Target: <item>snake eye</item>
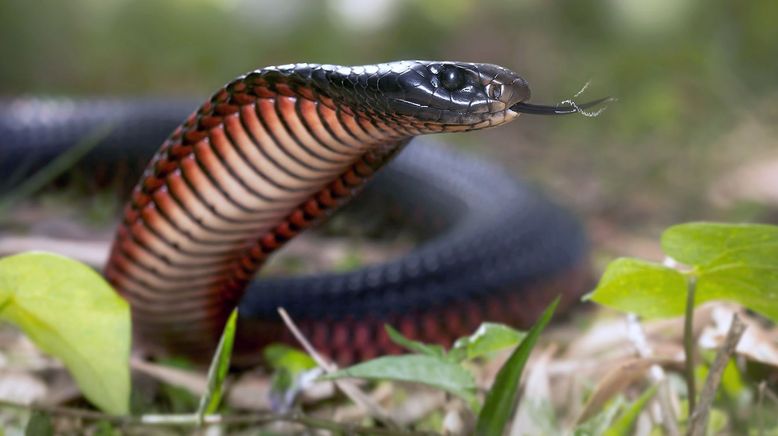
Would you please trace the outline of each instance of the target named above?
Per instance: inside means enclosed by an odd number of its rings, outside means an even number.
[[[487,85],[486,90],[488,97],[492,99],[496,100],[500,98],[502,94],[502,85],[492,83]]]
[[[461,88],[464,84],[465,78],[463,73],[461,69],[453,66],[444,66],[438,74],[438,77],[442,86],[448,90],[453,91]]]

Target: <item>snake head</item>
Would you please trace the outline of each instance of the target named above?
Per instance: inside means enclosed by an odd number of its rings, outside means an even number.
[[[362,113],[381,120],[393,119],[402,125],[411,125],[420,133],[473,130],[497,126],[515,119],[520,113],[543,114],[565,114],[579,112],[583,109],[600,103],[605,99],[579,105],[573,103],[557,106],[529,105],[530,91],[527,81],[516,73],[503,67],[491,64],[441,61],[418,61],[401,61],[362,66],[310,65],[306,72],[317,92],[330,98],[346,111]]]
[[[387,99],[387,109],[390,113],[415,121],[426,129],[450,131],[470,130],[500,125],[519,115],[511,107],[530,98],[530,91],[526,80],[510,70],[496,65],[458,62],[420,61],[401,61],[382,65],[383,69],[390,71],[378,84],[378,89]]]
[[[515,117],[518,113],[509,108],[529,98],[529,88],[525,80],[511,71],[496,65],[459,62],[421,61],[398,61],[388,63],[360,66],[312,65],[308,76],[317,92],[331,99],[343,109],[364,114],[382,120],[393,119],[404,125],[412,125],[422,133],[468,130],[499,125]]]

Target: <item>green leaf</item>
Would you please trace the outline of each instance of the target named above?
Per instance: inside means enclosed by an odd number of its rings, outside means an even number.
[[[208,371],[208,383],[206,391],[201,398],[198,409],[197,414],[202,420],[203,415],[215,413],[218,409],[222,397],[224,380],[225,380],[229,369],[235,334],[238,309],[236,308],[231,313],[225,325],[224,329]]]
[[[619,258],[610,263],[595,290],[589,295],[590,299],[600,304],[624,311],[632,312],[648,318],[679,316],[684,313],[686,293],[686,278],[678,271],[661,265],[640,260],[627,258]]]
[[[417,341],[412,340],[407,338],[394,328],[387,324],[384,327],[391,340],[395,343],[411,351],[425,355],[442,358],[446,355],[445,351],[443,347],[439,345],[430,345]]]
[[[664,232],[661,238],[662,249],[669,256],[677,261],[687,265],[699,266],[708,264],[727,252],[740,251],[766,245],[776,249],[778,245],[778,227],[769,225],[749,224],[732,224],[697,222],[677,225],[669,228]]]
[[[690,223],[672,227],[665,232],[662,238],[662,247],[670,257],[693,268],[688,274],[696,278],[695,305],[714,300],[726,300],[738,303],[767,317],[778,322],[778,227],[762,225],[703,223]],[[686,279],[680,272],[658,265],[632,259],[618,259],[609,265],[598,287],[591,295],[591,299],[599,303],[647,317],[669,317],[683,314],[686,294]]]
[[[270,367],[274,369],[272,381],[272,386],[275,391],[284,392],[293,387],[294,381],[301,373],[317,366],[315,361],[307,354],[297,349],[281,344],[271,344],[264,348],[263,353],[265,360]]]
[[[501,435],[515,407],[518,397],[520,378],[527,360],[541,333],[550,320],[559,302],[558,296],[543,313],[537,322],[530,330],[524,339],[514,351],[499,371],[493,384],[487,395],[482,409],[478,416],[475,433],[482,436]]]
[[[129,306],[98,273],[78,262],[55,254],[39,252],[30,252],[0,259],[0,318],[16,325],[42,350],[61,359],[72,375],[85,397],[106,412],[114,414],[128,414],[130,388],[129,357],[131,338]]]
[[[476,385],[472,375],[458,364],[436,357],[425,355],[405,355],[401,356],[385,356],[362,363],[322,376],[320,380],[332,380],[344,378],[358,378],[370,380],[389,380],[424,384],[444,390],[460,397],[472,404],[474,402]]]
[[[767,266],[758,265],[763,260],[770,260],[778,262],[778,256],[761,252],[755,250],[751,254],[760,259],[753,261],[731,258],[740,254],[725,255],[699,269],[697,284],[697,303],[713,300],[727,300],[739,303],[773,320],[778,322],[778,264]]]
[[[778,322],[778,226],[746,224],[690,223],[672,227],[665,232],[662,239],[663,249],[672,257],[681,262],[694,266],[697,277],[696,304],[713,300],[727,300],[739,303],[773,320]]]
[[[268,365],[274,369],[284,369],[294,373],[298,373],[316,367],[316,362],[306,353],[295,348],[282,344],[271,344],[264,348],[263,355]]]
[[[460,338],[454,344],[449,353],[449,355],[453,361],[460,361],[466,359],[472,359],[507,348],[515,346],[519,343],[526,337],[526,333],[514,329],[508,326],[501,324],[485,322],[481,324],[477,330],[472,335]]]
[[[645,407],[649,400],[651,400],[657,391],[658,385],[655,384],[644,391],[632,404],[628,406],[625,412],[613,422],[611,426],[603,433],[603,436],[628,436],[632,434],[632,429],[639,415]]]

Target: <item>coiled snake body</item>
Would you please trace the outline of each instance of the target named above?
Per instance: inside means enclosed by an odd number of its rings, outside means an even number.
[[[565,294],[564,304],[570,304],[585,288],[588,276],[585,241],[575,220],[491,166],[470,163],[425,143],[405,153],[367,189],[383,192],[401,205],[406,197],[443,218],[445,238],[434,238],[401,259],[346,274],[252,281],[256,271],[273,251],[344,204],[414,137],[432,133],[467,131],[502,125],[522,113],[572,113],[580,107],[530,106],[527,82],[514,73],[496,65],[449,62],[405,61],[358,67],[300,64],[265,68],[237,78],[216,93],[170,135],[150,161],[125,208],[105,270],[106,278],[132,303],[134,333],[144,349],[157,353],[185,354],[198,360],[208,360],[228,315],[240,303],[237,362],[254,361],[262,344],[288,338],[274,309],[285,306],[315,345],[343,364],[396,350],[383,331],[383,323],[393,324],[411,338],[447,343],[473,330],[484,319],[524,326],[533,320],[537,310],[558,294]]]

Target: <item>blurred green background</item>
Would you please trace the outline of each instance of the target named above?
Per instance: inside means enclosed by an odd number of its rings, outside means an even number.
[[[686,219],[775,220],[769,194],[752,194],[755,188],[778,191],[778,165],[773,185],[749,179],[748,165],[778,160],[778,1],[666,0],[545,1],[541,0],[329,0],[325,1],[215,0],[1,0],[0,11],[0,95],[206,95],[236,75],[261,66],[294,62],[361,64],[409,58],[460,60],[498,63],[524,75],[532,87],[534,103],[553,103],[572,97],[587,81],[592,83],[580,100],[609,95],[619,98],[599,117],[527,117],[504,128],[445,138],[457,146],[499,160],[579,212],[589,222],[596,239],[623,233],[655,236],[662,227]]]

